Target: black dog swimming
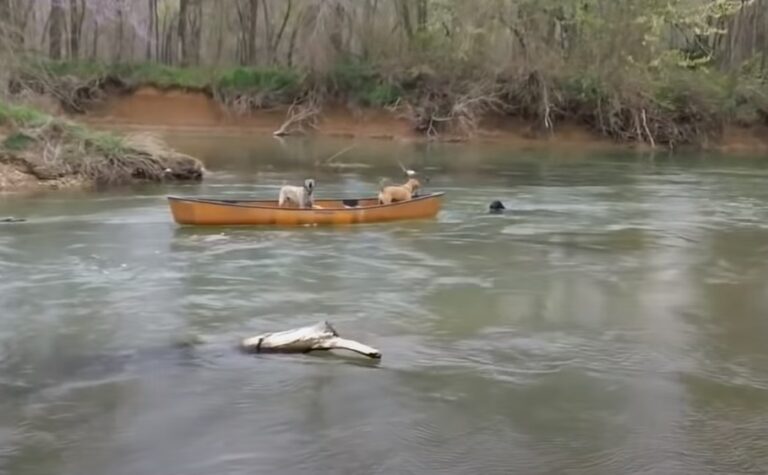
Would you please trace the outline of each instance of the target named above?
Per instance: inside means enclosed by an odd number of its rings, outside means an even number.
[[[502,202],[498,200],[494,200],[489,206],[489,213],[494,214],[499,214],[503,213],[506,209]]]

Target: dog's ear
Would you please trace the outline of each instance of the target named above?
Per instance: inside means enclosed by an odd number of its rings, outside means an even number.
[[[304,184],[305,188],[309,191],[311,191],[314,189],[315,183],[313,179],[306,179]]]

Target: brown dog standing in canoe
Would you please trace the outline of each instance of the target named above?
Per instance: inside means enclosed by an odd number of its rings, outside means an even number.
[[[405,184],[397,186],[388,186],[382,187],[378,195],[379,204],[389,204],[394,202],[398,202],[410,200],[413,196],[413,195],[421,186],[420,182],[414,178],[410,178]]]

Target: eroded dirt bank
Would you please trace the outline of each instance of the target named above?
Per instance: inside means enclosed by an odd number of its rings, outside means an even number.
[[[161,90],[150,87],[143,87],[129,94],[110,97],[78,119],[94,125],[118,128],[159,129],[216,129],[221,132],[269,134],[280,128],[286,119],[287,107],[269,109],[243,115],[228,110],[214,99],[203,93],[177,90]],[[550,147],[571,149],[575,147],[586,149],[599,148],[645,148],[645,145],[616,143],[590,130],[583,124],[558,123],[553,134],[547,135],[536,132],[532,124],[518,118],[498,116],[485,119],[477,133],[471,137],[461,136],[441,136],[441,140],[458,141],[488,141],[507,144],[511,147]],[[318,118],[316,129],[309,129],[311,133],[341,137],[415,141],[426,139],[424,135],[413,131],[407,119],[385,109],[363,109],[336,105],[324,107]],[[768,128],[727,126],[719,140],[706,144],[707,149],[735,153],[768,153]]]

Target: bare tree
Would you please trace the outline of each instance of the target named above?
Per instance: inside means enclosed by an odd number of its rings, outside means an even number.
[[[183,65],[188,64],[188,58],[189,54],[188,49],[187,31],[188,25],[187,17],[188,13],[190,0],[180,0],[179,4],[178,27],[178,36],[179,46],[181,53],[181,60]]]
[[[150,61],[152,60],[157,48],[156,42],[157,34],[156,35],[157,27],[157,0],[148,0],[148,15],[146,35],[146,43],[145,60]]]
[[[7,48],[10,44],[10,30],[12,26],[11,21],[7,21],[0,24],[0,48]],[[11,19],[11,11],[10,0],[0,0],[0,19]]]
[[[426,29],[428,18],[428,0],[417,0],[417,31],[424,32]]]
[[[115,10],[116,8],[117,33],[117,37],[114,46],[115,46],[113,56],[115,62],[122,62],[124,59],[124,55],[125,47],[124,49],[125,37],[125,7],[124,0],[114,0]]]
[[[62,51],[65,23],[65,13],[63,5],[63,0],[51,0],[51,8],[49,18],[49,27],[48,31],[49,39],[49,55],[51,59],[58,60],[62,58]]]
[[[180,0],[180,4],[178,22],[178,31],[179,47],[181,55],[181,61],[182,65],[194,65],[199,63],[200,46],[202,22],[202,6],[200,0]]]
[[[749,60],[768,68],[768,0],[581,0],[577,2],[558,0],[145,0],[0,0],[1,42],[59,60],[67,54],[74,59],[90,58],[117,61],[156,61],[167,64],[246,65],[257,67],[281,65],[318,71],[343,58],[358,57],[376,65],[419,64],[451,70],[459,63],[471,70],[479,67],[523,73],[533,70],[550,71],[589,67],[619,75],[628,58],[649,63],[662,56],[664,50],[682,50],[686,44],[698,47],[701,57],[711,58],[710,65],[736,72]],[[429,50],[414,50],[414,39],[429,31]]]
[[[70,0],[69,13],[70,17],[69,42],[70,57],[73,59],[78,59],[80,55],[80,50],[81,40],[86,10],[85,0]]]

